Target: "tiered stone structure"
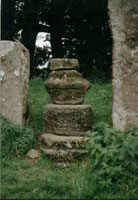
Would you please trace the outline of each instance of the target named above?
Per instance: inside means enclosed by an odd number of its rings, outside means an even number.
[[[48,79],[45,83],[45,86],[51,98],[53,104],[46,105],[44,109],[44,132],[41,138],[42,144],[41,149],[45,154],[49,155],[53,155],[54,159],[59,162],[72,160],[76,154],[82,154],[86,153],[85,145],[87,138],[84,136],[87,131],[91,129],[92,123],[92,112],[91,105],[82,105],[84,98],[85,93],[88,89],[90,87],[90,83],[82,78],[81,74],[77,70],[79,66],[78,60],[74,59],[52,59],[50,68],[52,71]]]

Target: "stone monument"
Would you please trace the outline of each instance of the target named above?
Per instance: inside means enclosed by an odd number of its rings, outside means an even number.
[[[77,70],[79,66],[78,60],[74,59],[52,59],[50,68],[52,71],[49,76],[46,82],[45,81],[45,86],[51,98],[53,104],[46,105],[44,109],[44,132],[41,138],[42,144],[41,149],[45,154],[49,155],[53,155],[59,162],[72,160],[76,154],[82,154],[86,153],[85,144],[88,138],[84,137],[86,132],[91,129],[92,123],[92,114],[91,105],[82,105],[84,98],[85,92],[90,88],[90,83],[82,78],[81,74]]]
[[[8,41],[0,41],[0,58],[1,62],[0,69],[0,114],[10,120],[14,123],[22,125],[24,124],[27,118],[28,114],[28,95],[29,77],[30,65],[29,56],[29,52],[22,44],[18,42]]]
[[[111,25],[113,37],[113,84],[112,82],[113,88],[113,107],[112,111],[113,127],[116,129],[123,131],[130,127],[138,127],[138,0],[109,0],[108,6]]]

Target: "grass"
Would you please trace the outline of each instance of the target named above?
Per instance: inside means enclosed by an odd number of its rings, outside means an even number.
[[[51,163],[45,156],[41,155],[41,156],[35,165],[32,164],[20,159],[13,159],[9,161],[5,161],[3,165],[2,182],[2,197],[12,199],[10,198],[17,199],[56,199],[61,198],[65,199],[72,198],[76,198],[74,197],[80,198],[83,185],[83,177],[84,169],[79,165],[73,165],[68,168],[62,168]],[[17,173],[11,173],[15,171]],[[81,172],[82,176],[79,176]]]
[[[11,158],[3,160],[1,167],[2,167],[2,177],[1,197],[4,199],[85,199],[89,198],[90,199],[95,197],[100,198],[129,198],[131,197],[136,198],[137,192],[132,192],[131,188],[135,188],[136,183],[132,182],[127,184],[131,186],[129,190],[122,190],[122,186],[120,184],[120,188],[116,188],[115,185],[107,190],[99,191],[98,193],[98,186],[94,184],[91,188],[86,179],[86,168],[89,158],[87,157],[82,161],[74,163],[74,164],[68,167],[64,167],[58,166],[52,163],[49,158],[41,154],[40,158],[34,163],[30,163],[25,160],[24,157],[11,156]],[[105,123],[112,124],[111,119],[111,109],[112,99],[111,84],[93,83],[91,89],[87,93],[85,99],[85,104],[91,104],[93,112],[93,127],[101,121]],[[30,118],[26,128],[33,131],[34,137],[41,133],[43,125],[43,108],[45,104],[50,103],[49,97],[43,85],[43,80],[39,78],[30,81],[29,97],[30,107]],[[22,138],[26,136],[26,131],[24,132]],[[14,147],[14,142],[12,144]]]
[[[40,131],[40,132],[42,131],[43,123],[43,109],[45,104],[51,103],[49,96],[44,87],[43,80],[39,78],[37,78],[30,81],[29,96],[30,111],[30,115],[29,124],[28,122],[29,127],[33,128],[36,132]]]
[[[112,97],[111,84],[107,83],[103,84],[97,83],[91,83],[91,87],[90,90],[88,90],[85,96],[85,102],[86,104],[90,104],[92,105],[93,115],[93,123],[94,125],[102,121],[111,125],[112,125],[112,117],[111,119],[112,111]]]

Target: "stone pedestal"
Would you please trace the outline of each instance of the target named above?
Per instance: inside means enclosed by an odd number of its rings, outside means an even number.
[[[70,161],[74,159],[74,156],[86,153],[85,144],[88,138],[84,137],[86,132],[91,129],[92,123],[92,111],[90,105],[82,105],[84,97],[86,91],[90,87],[90,83],[82,78],[81,74],[75,70],[79,67],[78,61],[75,59],[53,59],[51,63],[51,67],[50,67],[52,71],[45,83],[45,86],[51,98],[52,104],[46,105],[44,109],[44,125],[43,134],[41,137],[41,143],[42,141],[41,149],[44,153],[48,155],[52,155],[55,160],[59,162],[66,161]]]

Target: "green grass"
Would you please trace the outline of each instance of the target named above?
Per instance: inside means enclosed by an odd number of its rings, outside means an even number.
[[[89,163],[89,158],[85,157],[82,161],[77,162],[70,166],[65,168],[54,164],[45,155],[41,154],[40,158],[34,163],[30,163],[25,160],[24,156],[20,157],[14,156],[11,153],[11,158],[3,160],[1,167],[2,167],[2,180],[1,195],[3,199],[84,199],[89,198],[89,199],[97,197],[98,198],[128,198],[132,197],[135,198],[138,196],[136,191],[133,190],[137,188],[137,182],[128,182],[128,186],[123,189],[121,184],[119,188],[114,185],[108,189],[98,190],[99,186],[94,184],[89,184],[94,181],[92,180],[88,183],[87,170],[87,163]],[[19,132],[23,134],[22,141],[26,137],[27,129],[31,131],[30,134],[34,134],[34,138],[41,133],[43,126],[43,108],[45,104],[50,103],[49,97],[43,85],[42,79],[38,78],[30,81],[29,97],[30,107],[30,118],[27,125],[24,130],[22,127],[16,127],[19,131]],[[85,99],[85,104],[91,104],[93,112],[93,125],[94,127],[101,121],[110,125],[112,124],[111,119],[111,111],[112,99],[111,84],[93,83],[91,89],[87,93]],[[12,143],[8,143],[9,146],[14,147],[14,140],[13,138]],[[30,148],[27,142],[25,148]],[[29,137],[31,142],[32,138],[33,137]],[[6,129],[8,131],[8,124]],[[20,148],[18,150],[20,153]],[[3,144],[6,146],[6,143]]]
[[[90,104],[92,105],[93,115],[93,124],[95,125],[97,123],[102,121],[110,124],[111,126],[112,122],[112,116],[111,118],[112,112],[112,97],[111,84],[103,83],[105,84],[99,83],[91,83],[91,87],[87,92],[85,96],[85,104]]]
[[[35,130],[36,132],[41,131],[42,131],[43,123],[43,109],[45,104],[51,103],[49,96],[44,87],[44,81],[42,79],[38,78],[37,78],[30,81],[29,96],[30,113],[29,126]]]
[[[36,164],[32,164],[20,159],[13,159],[9,161],[5,161],[3,164],[2,177],[2,198],[27,199],[56,199],[79,198],[81,197],[81,193],[83,190],[83,178],[84,168],[77,164],[70,167],[64,168],[57,166],[53,164],[45,157],[42,154]]]

